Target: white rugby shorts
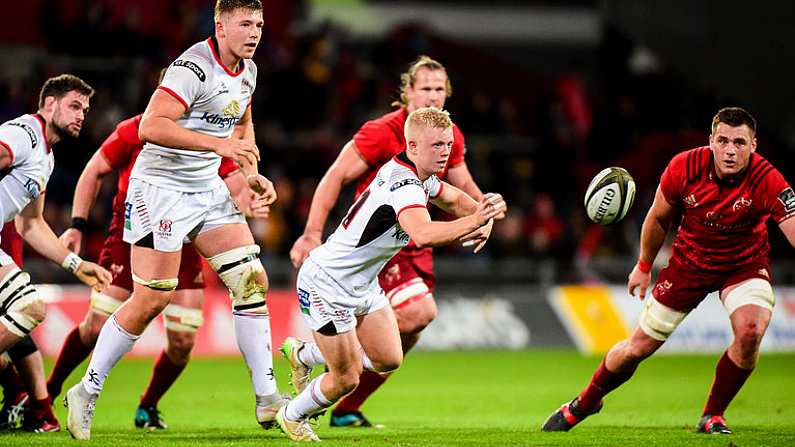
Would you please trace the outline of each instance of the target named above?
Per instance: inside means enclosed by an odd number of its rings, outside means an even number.
[[[168,252],[181,251],[184,241],[194,239],[196,235],[220,226],[230,224],[247,223],[233,201],[225,184],[209,191],[191,193],[162,188],[138,179],[130,179],[126,201],[123,240],[128,243],[149,246],[143,239],[152,236],[152,248],[159,251]]]
[[[357,317],[375,312],[389,304],[384,292],[375,279],[373,286],[363,296],[352,296],[343,288],[316,263],[311,258],[307,258],[301,267],[298,274],[296,284],[300,310],[309,328],[314,331],[326,334],[327,325],[332,324],[335,332],[339,334],[350,331],[357,326]]]

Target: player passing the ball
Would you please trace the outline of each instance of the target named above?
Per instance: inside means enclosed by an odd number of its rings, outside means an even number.
[[[446,165],[453,142],[452,122],[447,112],[431,107],[416,109],[407,118],[404,130],[407,147],[379,169],[371,183],[350,208],[345,218],[325,243],[311,251],[298,273],[297,292],[302,315],[313,332],[315,342],[304,342],[288,337],[281,349],[291,363],[293,383],[299,394],[276,414],[277,422],[290,439],[301,441],[319,441],[308,422],[308,418],[324,410],[357,387],[362,370],[381,373],[395,370],[400,366],[403,356],[398,325],[394,313],[378,280],[378,274],[387,262],[412,240],[420,247],[440,246],[456,242],[495,219],[504,218],[506,206],[500,194],[485,194],[479,203],[462,191],[440,180],[437,175]],[[448,222],[431,221],[427,207],[428,201],[459,218]],[[312,367],[324,363],[329,370],[308,383]]]
[[[659,349],[686,316],[712,291],[717,291],[730,319],[734,340],[718,361],[712,386],[696,430],[702,433],[731,433],[724,418],[725,411],[754,369],[758,356],[760,343],[771,318],[774,301],[769,262],[769,247],[766,221],[772,217],[791,244],[795,245],[795,194],[778,170],[757,153],[756,120],[743,108],[729,107],[721,110],[713,117],[709,145],[682,152],[673,158],[663,173],[654,200],[642,226],[639,259],[628,278],[628,290],[631,295],[637,290],[644,301],[638,324],[630,338],[613,345],[582,392],[551,415],[542,427],[542,431],[567,431],[587,417],[602,410],[604,396],[628,380],[641,362]],[[651,267],[675,218],[681,216],[668,265],[660,271],[655,286],[647,298]]]

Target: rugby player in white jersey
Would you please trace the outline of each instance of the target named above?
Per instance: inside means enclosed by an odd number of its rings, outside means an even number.
[[[276,414],[276,420],[290,439],[301,441],[319,441],[308,422],[309,417],[327,408],[356,387],[363,369],[381,373],[398,369],[403,356],[397,322],[377,278],[381,268],[411,240],[421,247],[446,245],[458,241],[470,241],[479,250],[491,234],[490,220],[503,218],[507,209],[500,194],[486,194],[479,203],[460,190],[440,180],[436,174],[445,168],[453,142],[453,127],[448,112],[431,107],[417,109],[408,116],[404,130],[408,148],[381,167],[369,186],[352,206],[340,225],[324,244],[311,251],[298,273],[297,290],[301,311],[314,336],[315,343],[288,338],[281,349],[291,363],[293,383],[299,394]],[[427,208],[428,200],[458,218],[450,222],[432,221]],[[307,384],[312,366],[325,363],[329,370]]]
[[[67,73],[47,80],[40,93],[38,113],[20,116],[0,125],[0,216],[0,227],[13,219],[19,234],[34,249],[48,259],[61,265],[88,285],[103,288],[110,283],[111,273],[96,264],[82,260],[60,242],[43,217],[45,191],[54,167],[54,158],[51,146],[64,138],[78,136],[94,90],[80,78]],[[45,305],[37,291],[30,283],[30,276],[19,268],[7,253],[0,250],[0,334],[0,355],[18,342],[44,320],[46,312]]]
[[[250,102],[256,85],[256,66],[251,59],[262,35],[262,6],[260,0],[217,0],[215,8],[215,36],[192,46],[170,65],[161,84],[153,95],[140,123],[139,136],[145,144],[132,170],[126,202],[124,240],[132,245],[131,262],[134,293],[105,323],[98,338],[92,358],[82,381],[68,391],[65,399],[69,409],[67,428],[76,439],[89,439],[95,403],[110,371],[133,345],[150,322],[168,305],[176,287],[183,241],[188,238],[214,269],[230,291],[237,342],[250,371],[256,400],[255,413],[257,421],[265,428],[272,426],[276,411],[287,401],[279,393],[273,376],[269,319],[266,302],[267,276],[258,256],[259,251],[243,216],[234,204],[224,183],[217,173],[222,156],[233,158],[241,165],[249,186],[268,205],[277,197],[271,182],[257,173],[258,151],[255,144]]]

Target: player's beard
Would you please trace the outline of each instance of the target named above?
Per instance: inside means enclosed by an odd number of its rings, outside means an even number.
[[[67,137],[75,138],[79,137],[80,129],[76,130],[72,130],[70,127],[71,122],[65,125],[59,120],[60,116],[54,116],[53,119],[52,126],[54,131],[57,135],[59,139],[63,139]]]

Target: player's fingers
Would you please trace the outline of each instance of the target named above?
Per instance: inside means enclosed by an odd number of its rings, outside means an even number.
[[[628,285],[628,291],[629,295],[634,297],[634,292],[637,286],[637,285],[631,282],[629,282]]]
[[[645,298],[647,289],[646,290],[646,286],[640,286],[639,291],[639,296],[640,300],[643,300]]]
[[[477,246],[473,251],[473,253],[477,253],[482,250],[482,249],[485,245],[488,239],[486,239],[484,238]]]

